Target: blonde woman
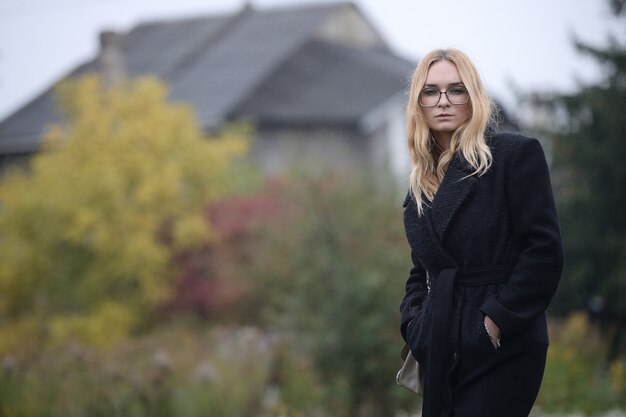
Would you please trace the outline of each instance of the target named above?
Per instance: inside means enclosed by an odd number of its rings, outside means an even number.
[[[507,417],[528,416],[541,384],[548,345],[545,311],[557,287],[562,269],[562,248],[559,224],[544,153],[538,140],[515,134],[495,134],[492,126],[494,108],[471,61],[461,50],[433,50],[421,60],[412,77],[407,111],[408,127],[408,146],[412,161],[410,189],[404,202],[404,223],[413,265],[406,283],[405,295],[401,305],[401,333],[420,365],[424,384],[423,417]]]

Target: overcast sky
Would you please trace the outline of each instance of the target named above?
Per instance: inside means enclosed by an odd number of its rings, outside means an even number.
[[[579,81],[592,81],[600,76],[599,70],[592,61],[577,54],[571,42],[573,36],[594,44],[604,44],[610,31],[623,38],[626,33],[626,26],[612,17],[605,0],[359,0],[354,0],[357,5],[397,53],[415,61],[432,48],[456,46],[467,52],[477,65],[492,95],[509,106],[515,106],[515,90],[525,91],[545,89],[572,90]],[[81,62],[95,55],[98,47],[97,34],[104,29],[127,31],[142,21],[238,11],[246,1],[238,0],[0,0],[0,119],[13,112]],[[312,4],[312,0],[253,0],[252,5],[261,8],[283,5]]]

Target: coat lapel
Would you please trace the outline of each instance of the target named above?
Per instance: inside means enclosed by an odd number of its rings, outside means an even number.
[[[471,167],[460,153],[457,152],[451,161],[432,203],[431,209],[431,213],[434,230],[439,240],[443,241],[448,226],[462,204],[467,198],[474,186],[476,181],[476,176],[467,176],[472,173]]]
[[[456,154],[450,163],[433,201],[431,202],[424,201],[428,206],[421,217],[417,215],[415,204],[410,204],[407,208],[415,213],[405,212],[405,224],[409,240],[415,245],[416,253],[422,263],[433,276],[438,275],[439,271],[446,268],[458,267],[457,263],[443,244],[443,238],[451,221],[458,211],[462,204],[466,200],[474,186],[476,180],[475,176],[467,177],[472,171],[470,166],[461,155]],[[411,201],[410,196],[406,195],[405,206]]]

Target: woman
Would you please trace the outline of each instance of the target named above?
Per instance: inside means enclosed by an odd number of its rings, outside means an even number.
[[[413,263],[401,307],[401,333],[420,365],[424,383],[423,415],[429,417],[505,417],[528,416],[539,389],[544,369],[548,342],[545,311],[557,287],[562,268],[562,249],[559,224],[544,153],[538,140],[512,134],[495,134],[493,128],[494,108],[471,61],[460,50],[434,50],[421,60],[412,77],[407,113],[408,123],[408,146],[412,161],[409,192],[404,203],[404,223]]]

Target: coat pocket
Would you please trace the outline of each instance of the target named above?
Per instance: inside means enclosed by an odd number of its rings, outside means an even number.
[[[427,350],[428,340],[432,325],[431,321],[432,313],[432,291],[426,295],[423,301],[422,307],[413,319],[407,328],[407,338],[409,346],[414,353]]]
[[[478,311],[478,321],[479,329],[478,329],[480,344],[481,348],[490,353],[496,353],[500,348],[495,346],[491,340],[491,337],[487,331],[487,329],[485,326],[485,316],[482,311]]]

